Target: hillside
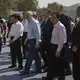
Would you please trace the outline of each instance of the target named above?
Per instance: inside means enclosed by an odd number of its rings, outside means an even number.
[[[80,4],[78,3],[79,4],[75,4],[71,6],[66,7],[68,6],[64,6],[64,10],[65,14],[69,15],[70,16],[74,19],[75,19],[77,6]]]
[[[64,13],[70,16],[74,19],[75,19],[77,6],[80,5],[78,2],[77,4],[76,4],[69,6],[64,6]],[[59,3],[55,2],[53,3],[49,3],[47,7],[49,8],[54,12],[59,10],[59,5],[58,7]]]

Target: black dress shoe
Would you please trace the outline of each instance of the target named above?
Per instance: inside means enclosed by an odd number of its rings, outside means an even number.
[[[72,75],[72,74],[71,70],[66,70],[65,73],[66,76],[71,75]]]
[[[59,77],[58,80],[65,80],[65,76],[61,76],[63,77]]]
[[[12,65],[7,68],[15,68],[16,66],[17,65]]]
[[[35,73],[42,73],[42,71],[35,71]]]
[[[31,73],[37,73],[38,74],[43,72],[41,71],[31,71]]]
[[[19,71],[20,75],[29,75],[29,72],[28,72],[24,70],[23,71]]]
[[[45,72],[49,71],[48,70],[48,68],[46,68],[42,71]]]
[[[23,56],[23,59],[27,59],[27,57],[25,56]]]
[[[40,80],[52,80],[52,79],[48,79],[48,77],[42,77],[42,79]],[[56,80],[57,78],[58,77],[54,77],[53,76],[53,80]]]
[[[46,65],[42,66],[41,65],[41,69],[44,69],[48,66]]]
[[[19,66],[16,70],[22,70],[23,68],[23,66]]]
[[[47,80],[47,77],[42,77],[42,79],[40,80]]]

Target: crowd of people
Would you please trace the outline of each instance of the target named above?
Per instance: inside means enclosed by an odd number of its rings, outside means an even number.
[[[6,20],[1,17],[0,18],[0,55],[1,53],[2,47],[2,43],[6,44],[6,40],[8,31],[7,23]]]
[[[65,76],[68,75],[73,75],[74,80],[80,80],[80,43],[80,35],[79,37],[80,29],[80,6],[77,7],[76,13],[77,17],[75,21],[69,16],[64,13],[63,11],[63,7],[62,5],[58,5],[59,7],[59,11],[57,12],[51,12],[51,10],[49,9],[45,9],[43,14],[42,14],[38,16],[37,14],[33,14],[33,12],[31,11],[24,11],[23,14],[23,18],[22,20],[19,14],[14,14],[9,16],[9,19],[7,23],[8,28],[8,32],[7,36],[9,40],[10,52],[12,64],[8,67],[11,68],[17,67],[17,60],[18,62],[18,67],[17,69],[21,75],[28,75],[30,72],[30,68],[33,61],[34,59],[36,68],[35,73],[38,73],[47,72],[47,73],[46,77],[42,77],[42,79],[40,80],[54,80],[57,76],[58,80],[65,80]],[[5,36],[5,25],[0,21],[0,49],[2,42],[1,43],[2,38],[1,36],[2,34]],[[70,50],[71,50],[72,56],[70,56],[71,58],[71,62],[70,59],[69,61],[67,56],[64,55],[69,54],[67,55],[71,54],[67,51]],[[26,59],[25,65],[23,69],[23,59]],[[71,71],[70,63],[72,63],[72,69]],[[4,45],[6,42],[5,37],[4,38]],[[64,56],[67,57],[67,60],[64,59]],[[42,65],[42,60],[44,61],[44,65]],[[1,49],[0,50],[1,52]]]

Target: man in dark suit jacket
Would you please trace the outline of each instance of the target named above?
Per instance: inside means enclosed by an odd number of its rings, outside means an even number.
[[[41,25],[42,35],[42,41],[40,47],[41,47],[40,50],[41,55],[45,63],[44,67],[42,68],[45,68],[47,66],[48,62],[47,57],[47,53],[48,55],[50,51],[49,50],[49,46],[51,38],[52,31],[53,29],[53,25],[51,21],[49,16],[51,12],[49,9],[46,9],[44,13],[45,13],[45,19],[42,24],[44,25]]]
[[[63,6],[61,4],[59,8],[60,8],[60,21],[63,25],[64,23],[65,28],[66,26],[67,38],[67,43],[66,44],[68,48],[69,46],[69,45],[71,42],[71,31],[70,20],[69,16],[65,15],[63,12]],[[66,72],[65,73],[66,75],[70,75],[71,73],[71,71],[69,63],[67,61],[65,62],[65,66]]]
[[[65,28],[66,26],[67,36],[67,42],[71,42],[71,37],[70,39],[71,33],[71,29],[70,24],[70,20],[69,16],[68,16],[63,13],[63,7],[64,6],[60,5],[60,20],[63,25],[64,23]]]
[[[72,35],[72,44],[73,58],[73,76],[74,80],[80,80],[80,7],[79,5],[76,12],[77,14],[77,18],[78,16],[79,21],[77,21],[77,23],[76,27],[73,32]]]

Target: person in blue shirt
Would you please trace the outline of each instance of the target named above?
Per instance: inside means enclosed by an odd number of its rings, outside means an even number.
[[[39,44],[41,40],[41,34],[40,25],[38,21],[32,17],[32,12],[31,11],[27,11],[26,14],[26,18],[28,21],[28,30],[27,39],[29,43],[28,42],[29,46],[29,51],[26,62],[25,67],[23,71],[20,71],[20,72],[22,75],[27,74],[29,74],[29,71],[33,60],[35,60],[36,70],[35,72],[38,73],[42,72],[41,71],[41,62],[38,52]]]

